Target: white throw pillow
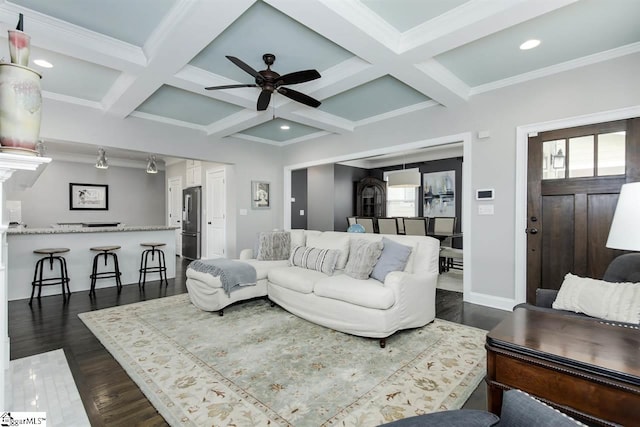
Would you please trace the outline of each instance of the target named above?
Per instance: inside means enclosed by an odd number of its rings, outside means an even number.
[[[341,270],[345,268],[349,255],[349,237],[346,233],[332,232],[328,231],[326,232],[322,232],[318,234],[307,233],[306,246],[323,249],[336,249],[340,251],[340,255],[335,268]]]
[[[640,324],[640,283],[612,283],[589,278],[584,278],[568,273],[565,277],[555,301],[551,306],[555,309],[561,309],[586,314],[593,317],[609,320],[636,324]]]

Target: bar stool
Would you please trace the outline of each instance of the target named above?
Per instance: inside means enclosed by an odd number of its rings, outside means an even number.
[[[38,294],[37,298],[40,299],[42,286],[47,286],[61,284],[63,298],[67,292],[70,296],[69,281],[66,260],[63,256],[57,255],[58,254],[69,252],[70,248],[43,248],[32,251],[36,254],[47,255],[36,262],[34,274],[34,278],[32,282],[32,291],[29,303],[31,306],[35,290],[38,286]],[[51,271],[53,271],[53,266],[54,260],[58,260],[60,267],[60,277],[55,277],[43,278],[44,262],[49,261]],[[66,293],[65,290],[65,283],[66,285]]]
[[[161,285],[163,280],[168,287],[168,281],[166,275],[166,265],[164,253],[159,247],[162,247],[166,245],[165,243],[151,242],[145,242],[140,244],[140,246],[150,248],[152,249],[146,249],[142,252],[141,257],[139,273],[139,283],[138,281],[139,288],[143,289],[146,282],[146,277],[147,273],[153,273],[158,272],[160,275],[160,283]],[[151,262],[153,263],[157,254],[158,259],[158,265],[154,266],[148,266],[148,258],[151,254]],[[163,272],[164,274],[164,280],[163,277]]]
[[[117,255],[114,251],[118,250],[122,246],[115,245],[111,246],[90,247],[90,250],[96,252],[100,252],[94,256],[93,263],[92,272],[90,276],[91,280],[91,284],[90,295],[95,294],[95,285],[97,279],[114,278],[116,279],[116,283],[118,290],[118,295],[122,289],[121,278],[120,280],[121,273],[119,269],[119,265]],[[113,257],[114,266],[114,270],[98,272],[97,270],[99,257],[104,257],[104,263],[107,267],[108,256]]]

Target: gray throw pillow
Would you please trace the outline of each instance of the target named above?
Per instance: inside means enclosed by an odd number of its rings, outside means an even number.
[[[291,241],[289,232],[281,231],[275,231],[273,232],[261,232],[259,238],[259,245],[256,260],[288,260],[290,253]]]
[[[349,259],[348,259],[344,273],[356,279],[364,280],[368,279],[372,271],[382,252],[383,245],[382,241],[377,241],[375,242],[362,239],[352,239],[350,243]]]
[[[403,271],[406,265],[412,250],[411,247],[398,243],[390,239],[383,237],[382,241],[383,245],[383,250],[371,274],[371,277],[381,282],[384,282],[386,275],[392,271]]]
[[[290,265],[319,271],[328,275],[332,275],[334,271],[336,264],[340,254],[340,250],[330,249],[324,249],[301,246],[295,246],[291,251],[291,255],[289,259],[289,263]]]

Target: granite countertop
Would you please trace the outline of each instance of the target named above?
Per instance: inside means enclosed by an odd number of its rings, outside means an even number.
[[[153,225],[151,226],[128,226],[106,227],[92,227],[70,228],[35,228],[13,229],[9,228],[7,231],[7,235],[22,235],[45,234],[85,233],[108,232],[120,232],[143,231],[151,231],[174,230],[180,227],[170,226]]]

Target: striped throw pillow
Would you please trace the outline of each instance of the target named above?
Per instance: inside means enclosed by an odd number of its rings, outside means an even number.
[[[332,275],[334,271],[340,252],[334,249],[321,249],[312,247],[300,246],[296,246],[291,250],[291,254],[289,260],[290,265],[304,268],[319,271],[328,275]]]

